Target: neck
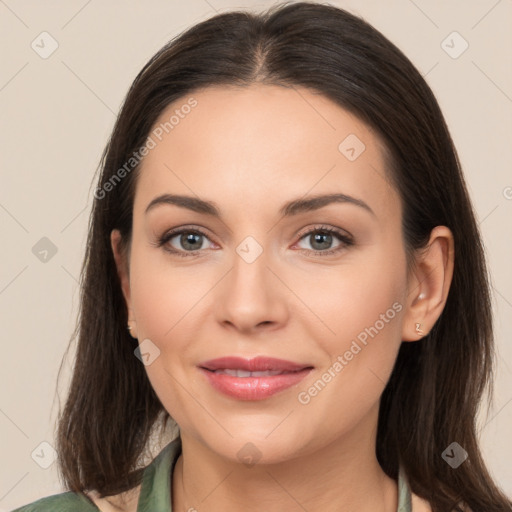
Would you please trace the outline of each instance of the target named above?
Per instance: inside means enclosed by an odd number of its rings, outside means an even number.
[[[196,439],[182,432],[182,453],[176,463],[173,473],[172,510],[183,511],[207,510],[211,512],[233,512],[241,510],[249,512],[279,512],[283,510],[302,512],[396,512],[398,504],[397,482],[385,475],[376,458],[375,451],[376,422],[367,422],[366,426],[360,424],[351,432],[337,438],[313,452],[300,454],[294,458],[273,464],[257,464],[250,466],[221,457]]]

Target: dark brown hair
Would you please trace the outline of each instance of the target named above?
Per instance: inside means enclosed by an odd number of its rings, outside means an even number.
[[[453,232],[455,247],[454,274],[445,309],[427,337],[419,342],[402,344],[392,375],[381,397],[376,452],[383,471],[396,480],[399,464],[403,466],[413,491],[430,502],[435,512],[462,510],[458,504],[465,503],[475,512],[510,511],[511,503],[494,484],[479,451],[476,427],[477,410],[485,389],[491,388],[494,350],[489,284],[481,239],[453,143],[436,99],[420,73],[400,50],[363,19],[330,5],[304,2],[278,5],[264,13],[228,12],[199,23],[165,45],[140,71],[128,92],[102,157],[81,277],[80,316],[73,338],[78,337],[75,366],[65,406],[58,419],[57,446],[60,475],[67,489],[77,492],[96,490],[103,496],[115,495],[139,485],[143,468],[140,462],[160,417],[164,426],[173,421],[152,389],[143,365],[133,354],[138,342],[127,331],[127,313],[110,244],[110,231],[120,229],[124,249],[129,255],[134,194],[139,168],[138,164],[120,180],[112,181],[131,156],[145,144],[153,125],[168,104],[211,85],[248,86],[254,83],[305,87],[324,95],[362,120],[381,137],[390,154],[388,173],[400,195],[403,208],[403,237],[409,264],[415,251],[425,245],[434,226],[447,225]],[[455,440],[470,456],[455,470],[442,459],[441,453]]]

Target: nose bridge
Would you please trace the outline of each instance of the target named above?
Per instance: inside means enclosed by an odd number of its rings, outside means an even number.
[[[265,275],[269,273],[267,268],[269,252],[264,246],[264,241],[259,242],[254,235],[247,235],[235,248],[235,253],[233,259],[233,270],[232,275],[233,285],[237,287],[238,292],[245,291],[250,295],[260,292],[265,291],[265,286],[268,281],[268,276]],[[242,290],[238,290],[239,286]]]
[[[226,277],[226,283],[221,289],[221,296],[219,302],[220,321],[227,321],[241,329],[249,329],[261,323],[278,323],[283,321],[286,309],[283,296],[277,284],[272,282],[276,278],[267,266],[272,267],[270,260],[271,251],[266,249],[263,241],[257,241],[256,236],[248,235],[235,247],[232,269]]]

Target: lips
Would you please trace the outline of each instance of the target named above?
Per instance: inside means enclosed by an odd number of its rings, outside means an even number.
[[[234,356],[215,359],[203,362],[198,368],[213,388],[224,395],[240,400],[263,400],[296,385],[308,375],[313,368],[312,366],[279,359],[259,356],[253,359],[246,359]]]
[[[273,374],[275,375],[282,373],[290,373],[313,367],[310,365],[297,363],[281,359],[260,356],[252,359],[246,359],[234,356],[229,356],[203,362],[199,366],[207,370],[214,371],[236,371],[240,373],[239,377],[246,377],[247,372],[255,373],[264,372],[278,372]]]

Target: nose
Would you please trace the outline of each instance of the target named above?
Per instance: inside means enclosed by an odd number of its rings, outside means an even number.
[[[216,310],[217,320],[227,328],[233,329],[245,334],[255,333],[262,330],[274,330],[283,326],[288,320],[288,308],[287,303],[290,293],[278,276],[270,259],[270,254],[264,250],[254,259],[246,257],[243,251],[235,252],[233,259],[233,266],[218,288],[216,300],[217,306]]]

